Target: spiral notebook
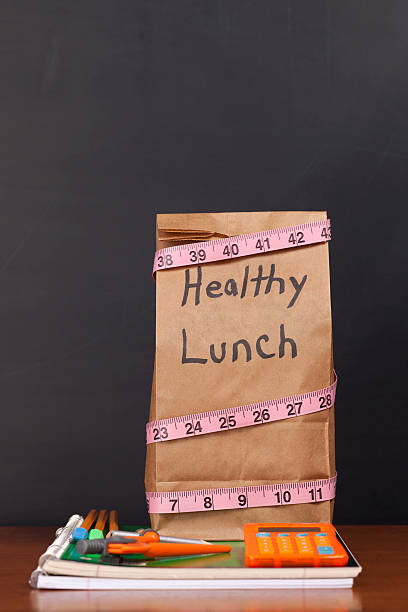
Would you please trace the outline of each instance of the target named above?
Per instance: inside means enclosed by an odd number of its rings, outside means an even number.
[[[57,538],[40,558],[37,569],[31,575],[30,584],[33,588],[44,589],[98,590],[146,590],[229,589],[320,588],[352,588],[354,578],[361,572],[361,567],[338,535],[349,554],[349,564],[343,567],[318,567],[248,568],[244,566],[244,541],[227,542],[231,545],[231,553],[167,559],[136,560],[128,559],[121,565],[113,565],[108,562],[101,562],[101,558],[81,557],[77,552],[71,538],[72,525],[67,529],[68,525],[59,532]],[[126,530],[135,530],[135,527],[126,526]]]

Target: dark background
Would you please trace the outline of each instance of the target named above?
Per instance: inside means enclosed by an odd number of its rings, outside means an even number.
[[[0,323],[1,487],[0,521],[4,523],[62,523],[72,512],[85,512],[91,507],[119,507],[121,521],[146,522],[143,481],[145,440],[154,350],[154,283],[151,278],[155,212],[328,209],[335,231],[331,254],[335,363],[341,380],[337,400],[337,459],[339,479],[335,518],[337,522],[406,522],[406,469],[407,404],[406,395],[406,262],[408,175],[408,6],[406,1],[202,0],[54,1],[0,3]]]

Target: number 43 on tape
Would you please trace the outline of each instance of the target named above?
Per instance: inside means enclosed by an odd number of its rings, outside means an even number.
[[[153,268],[153,275],[158,270],[164,270],[184,266],[189,266],[204,263],[208,263],[291,248],[304,246],[329,241],[331,237],[331,229],[330,220],[324,220],[311,222],[295,226],[274,229],[255,233],[241,235],[202,242],[169,247],[156,251]]]

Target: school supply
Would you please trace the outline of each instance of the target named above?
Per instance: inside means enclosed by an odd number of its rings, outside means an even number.
[[[118,520],[118,512],[115,510],[111,510],[109,514],[109,532],[118,530],[119,529]]]
[[[121,537],[131,539],[140,539],[143,535],[144,541],[159,542],[176,543],[199,544],[210,544],[207,541],[199,539],[185,538],[181,538],[162,535],[155,531],[151,529],[139,529],[134,532],[124,531],[120,530],[112,531],[107,534],[106,538],[115,537]]]
[[[91,509],[79,527],[74,530],[72,535],[73,539],[79,540],[87,538],[89,529],[91,528],[98,514],[96,509]]]
[[[104,530],[106,522],[108,517],[108,513],[106,509],[102,509],[104,510],[100,510],[97,521],[95,525],[95,528],[90,530],[88,535],[88,539],[91,540],[95,539],[104,538]]]
[[[125,555],[128,554],[140,554],[148,558],[184,556],[223,553],[228,553],[232,550],[230,545],[214,544],[184,544],[162,543],[113,543],[108,545],[108,553]]]
[[[244,525],[245,557],[245,566],[250,567],[292,567],[297,566],[302,567],[309,566],[318,567],[325,566],[329,567],[346,565],[348,561],[348,554],[336,536],[336,532],[332,524],[316,523],[304,524],[284,523],[280,524],[256,523]]]
[[[73,533],[77,527],[79,527],[84,521],[83,517],[77,514],[73,514],[68,520],[65,526],[57,529],[55,534],[56,538],[52,543],[40,557],[39,559],[37,568],[32,572],[29,582],[30,586],[36,586],[38,577],[43,573],[43,568],[46,563],[51,560],[57,560],[61,558],[68,548],[73,539]]]
[[[138,554],[148,558],[161,557],[199,555],[205,554],[226,553],[231,551],[231,545],[197,544],[181,544],[157,542],[145,542],[141,541],[131,542],[124,538],[111,538],[107,540],[79,541],[77,547],[78,554],[106,554],[127,555]]]
[[[88,540],[77,542],[76,550],[80,555],[89,554],[105,554],[112,551],[108,551],[108,547],[112,544],[164,544],[181,546],[186,545],[191,546],[206,547],[204,555],[209,553],[208,546],[212,544],[209,542],[184,538],[170,538],[159,535],[156,531],[149,529],[139,529],[134,532],[118,531],[109,533],[105,539]]]
[[[83,540],[76,542],[76,550],[80,556],[89,554],[96,555],[106,555],[108,552],[108,545],[111,545],[113,543],[127,543],[132,542],[130,538],[111,537],[105,539]],[[134,542],[138,540],[133,539],[133,543]]]
[[[215,539],[241,537],[243,525],[248,522],[329,522],[332,516],[336,475],[334,455],[334,405],[336,382],[333,368],[328,248],[332,228],[325,212],[261,212],[257,213],[237,213],[158,215],[154,269],[156,284],[156,354],[149,422],[147,426],[146,493],[153,528],[168,535]]]
[[[77,542],[70,542],[62,557],[48,556],[33,574],[30,581],[31,587],[45,589],[75,589],[134,590],[215,589],[269,589],[318,588],[322,589],[337,588],[348,588],[352,586],[354,577],[360,573],[361,567],[339,537],[349,555],[348,564],[343,567],[284,567],[280,568],[268,567],[244,567],[244,541],[216,543],[231,545],[231,552],[227,554],[172,558],[146,559],[127,557],[118,565],[102,555],[94,556],[80,556],[76,550]],[[82,540],[91,544],[103,542],[96,540],[90,541]],[[134,528],[125,528],[134,532]]]

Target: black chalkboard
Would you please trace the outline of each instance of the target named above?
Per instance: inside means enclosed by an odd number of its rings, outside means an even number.
[[[407,493],[398,489],[397,480],[405,481],[406,411],[406,233],[408,185],[408,105],[407,52],[408,6],[405,1],[284,0],[145,0],[45,1],[35,2],[3,2],[0,7],[0,285],[0,370],[2,499],[0,521],[4,523],[61,523],[72,512],[85,512],[91,507],[119,508],[121,520],[140,524],[146,521],[143,483],[145,435],[154,352],[154,283],[151,277],[155,212],[328,209],[335,232],[331,253],[335,364],[341,380],[337,400],[337,460],[339,475],[336,522],[405,522]]]

